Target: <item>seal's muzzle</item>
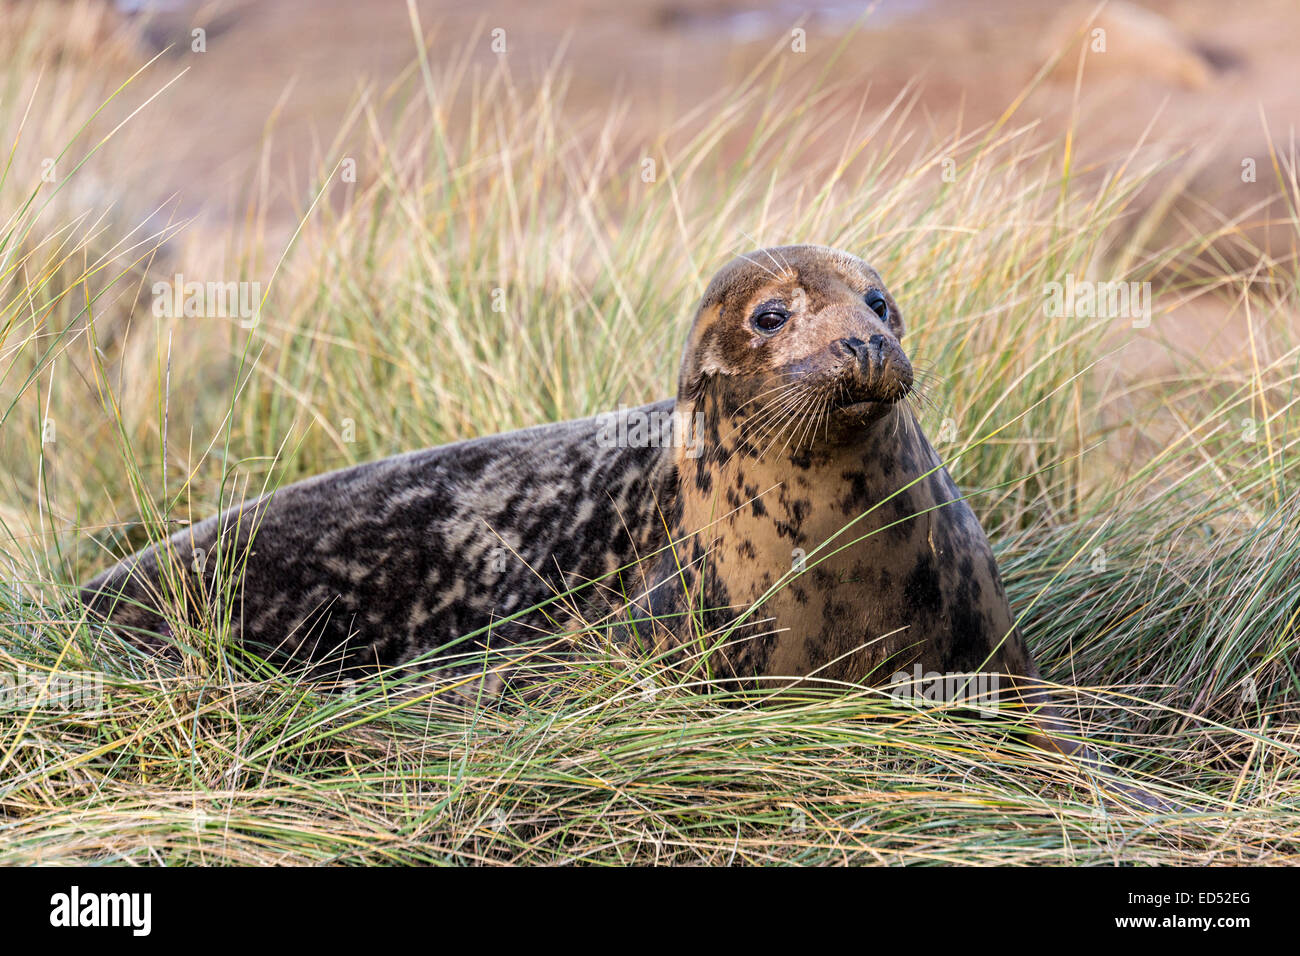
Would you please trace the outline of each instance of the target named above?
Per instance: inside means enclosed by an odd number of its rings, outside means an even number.
[[[851,402],[874,401],[891,403],[899,400],[909,392],[913,383],[913,372],[910,362],[897,341],[891,336],[875,332],[865,341],[857,337],[841,338],[836,344],[851,364],[848,374],[852,387]]]

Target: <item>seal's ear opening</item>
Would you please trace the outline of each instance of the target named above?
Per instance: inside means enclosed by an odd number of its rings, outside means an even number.
[[[682,353],[678,383],[678,400],[695,402],[704,392],[713,378],[726,372],[716,353],[716,322],[721,319],[721,305],[701,306],[696,315]]]
[[[706,367],[684,370],[679,380],[678,393],[678,400],[695,403],[705,394],[710,385],[716,381],[719,376],[725,374],[718,366],[711,364]]]

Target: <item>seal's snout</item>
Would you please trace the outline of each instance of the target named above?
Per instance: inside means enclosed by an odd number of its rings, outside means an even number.
[[[886,334],[874,333],[864,340],[855,336],[840,339],[836,345],[851,361],[849,370],[853,387],[853,402],[868,401],[894,402],[906,395],[912,387],[913,373],[910,362],[896,340]]]

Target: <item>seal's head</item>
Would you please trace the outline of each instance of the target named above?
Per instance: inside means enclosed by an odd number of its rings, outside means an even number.
[[[736,258],[717,273],[704,294],[684,351],[679,381],[678,405],[714,411],[746,431],[774,434],[800,427],[802,436],[816,440],[846,440],[860,427],[883,416],[912,389],[913,369],[900,343],[904,330],[901,312],[874,269],[852,254],[820,246],[801,245],[764,249]]]

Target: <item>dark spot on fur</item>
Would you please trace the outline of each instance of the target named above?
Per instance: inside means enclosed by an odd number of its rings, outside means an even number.
[[[826,591],[832,589],[836,583],[835,575],[821,565],[812,569],[809,573],[814,586],[819,590]]]
[[[904,590],[904,599],[916,617],[931,617],[942,609],[943,601],[939,575],[932,557],[927,550],[918,557],[905,583]]]

